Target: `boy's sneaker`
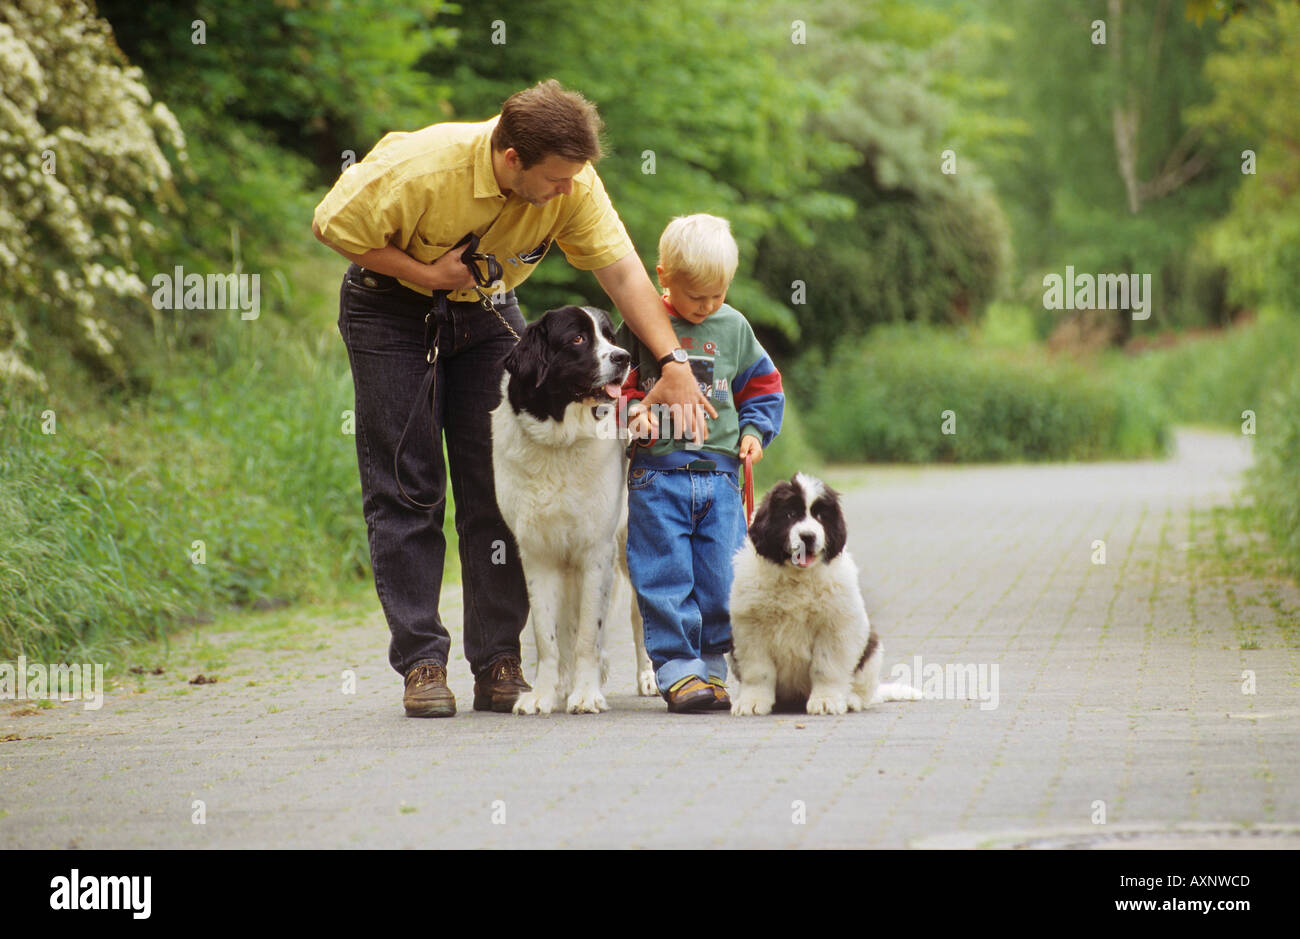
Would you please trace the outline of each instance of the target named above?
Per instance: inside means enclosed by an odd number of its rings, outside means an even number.
[[[710,676],[707,683],[713,691],[715,699],[711,709],[721,711],[723,710],[730,711],[731,707],[731,700],[728,694],[723,680]]]
[[[689,713],[715,709],[716,698],[713,686],[694,675],[688,675],[675,683],[662,693],[671,713]]]

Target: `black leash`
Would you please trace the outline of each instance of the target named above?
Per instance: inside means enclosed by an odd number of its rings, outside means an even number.
[[[436,386],[436,369],[439,352],[440,318],[448,312],[448,298],[450,291],[433,291],[433,304],[425,318],[424,341],[428,366],[414,405],[405,425],[394,453],[394,476],[402,497],[414,506],[427,509],[435,507],[438,503],[424,503],[415,499],[405,490],[400,478],[399,459],[412,422],[425,403],[430,408],[431,420]],[[453,248],[469,243],[460,258],[469,270],[474,280],[474,289],[484,310],[493,313],[517,342],[520,338],[511,325],[507,322],[482,288],[491,286],[501,281],[503,276],[502,266],[493,254],[478,253],[479,237],[471,233],[456,244]],[[434,447],[441,447],[436,428],[433,433]],[[479,267],[479,262],[485,262],[487,269],[486,277]]]

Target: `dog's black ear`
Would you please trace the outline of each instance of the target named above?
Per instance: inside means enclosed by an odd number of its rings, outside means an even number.
[[[839,492],[820,482],[820,493],[809,508],[812,515],[822,526],[825,535],[824,558],[828,562],[840,554],[846,548],[847,534],[847,527]]]
[[[526,328],[520,340],[507,355],[504,361],[505,368],[522,383],[533,388],[538,388],[543,384],[550,362],[548,318],[546,315]]]
[[[827,505],[828,511],[822,513],[823,517],[822,523],[825,534],[825,542],[824,555],[826,561],[830,561],[839,555],[846,547],[847,535],[847,526],[837,493],[828,489],[822,499]]]
[[[786,483],[780,483],[767,493],[756,510],[748,530],[748,535],[758,555],[775,563],[783,563],[788,556],[785,544],[785,532],[782,525],[777,522],[772,507],[773,494]]]

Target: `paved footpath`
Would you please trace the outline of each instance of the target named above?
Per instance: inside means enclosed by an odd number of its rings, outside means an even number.
[[[296,612],[278,632],[222,636],[202,628],[172,643],[164,675],[133,678],[94,712],[75,705],[0,708],[0,848],[23,847],[737,847],[1119,846],[1156,843],[1262,847],[1300,844],[1300,591],[1286,583],[1223,579],[1197,546],[1214,544],[1207,507],[1231,503],[1250,453],[1240,437],[1183,431],[1176,459],[1162,462],[865,470],[846,488],[851,548],[860,565],[869,612],[886,645],[886,665],[922,666],[914,685],[946,666],[952,688],[928,678],[936,697],[841,717],[668,715],[660,701],[634,696],[631,637],[614,635],[609,712],[598,716],[518,717],[470,712],[472,681],[462,657],[451,662],[451,684],[463,711],[452,720],[410,720],[401,715],[399,678],[386,665],[386,630],[376,602],[348,620]],[[188,685],[200,667],[211,668],[216,684]],[[356,673],[355,694],[342,693],[346,670]]]

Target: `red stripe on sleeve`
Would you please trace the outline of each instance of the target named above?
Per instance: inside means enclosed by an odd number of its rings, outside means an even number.
[[[735,395],[735,403],[737,407],[751,398],[766,394],[783,392],[781,378],[779,371],[775,369],[767,374],[753,378]]]

